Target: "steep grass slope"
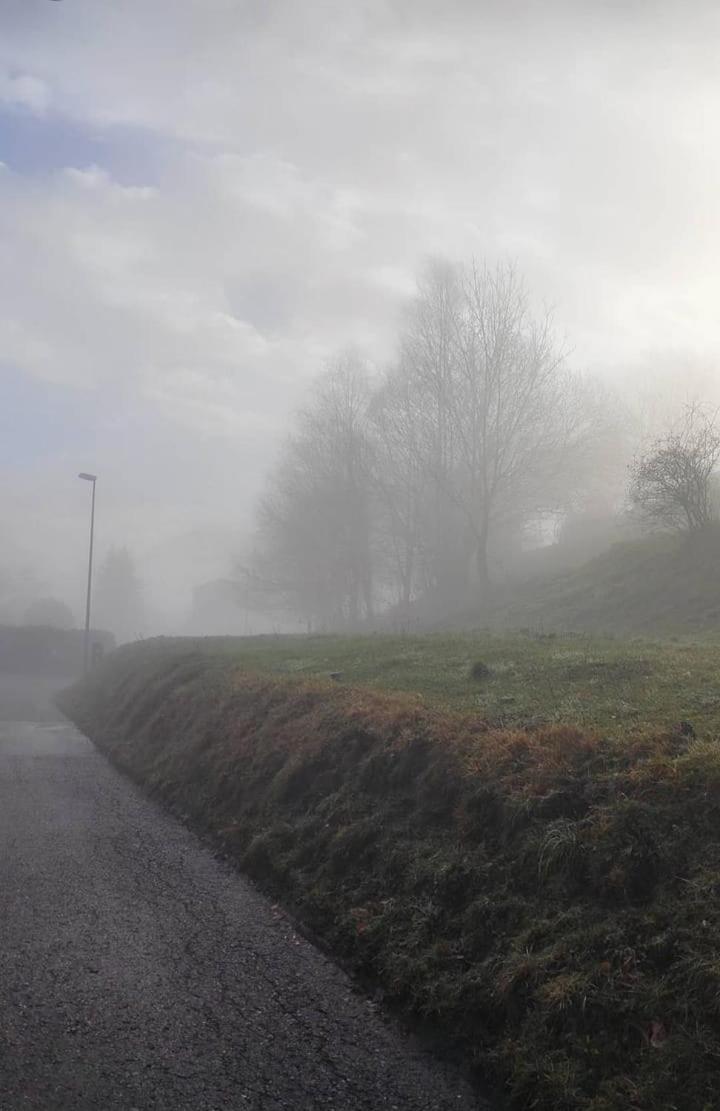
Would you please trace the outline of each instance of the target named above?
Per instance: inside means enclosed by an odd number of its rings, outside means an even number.
[[[698,632],[720,629],[720,529],[712,527],[697,536],[663,535],[614,546],[582,567],[554,576],[543,576],[514,589],[510,600],[502,600],[483,617],[495,625],[627,634]]]
[[[425,1017],[506,1087],[512,1107],[582,1111],[633,1108],[690,1111],[717,1107],[720,1078],[720,753],[713,739],[691,740],[679,731],[612,738],[560,725],[524,730],[492,728],[481,718],[432,708],[418,696],[240,670],[232,653],[152,642],[115,653],[88,682],[64,696],[64,709],[119,764],[178,813],[214,835],[247,872],[284,901],[337,953],[380,984],[393,1005]]]

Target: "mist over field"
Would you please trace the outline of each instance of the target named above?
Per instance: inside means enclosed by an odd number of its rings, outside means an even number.
[[[718,13],[715,5],[668,3],[526,3],[292,2],[4,0],[0,4],[0,378],[0,514],[0,623],[45,622],[50,599],[55,621],[83,624],[89,489],[75,476],[86,469],[98,475],[95,620],[123,640],[156,633],[295,631],[447,620],[484,607],[498,582],[535,573],[526,553],[570,536],[564,567],[648,531],[632,513],[631,465],[671,437],[714,428],[720,331],[717,313]],[[684,532],[689,521],[654,515],[650,531]]]
[[[346,1111],[710,1111],[720,1105],[720,273],[720,6],[704,0],[0,0],[0,936],[0,1109],[330,1108]]]

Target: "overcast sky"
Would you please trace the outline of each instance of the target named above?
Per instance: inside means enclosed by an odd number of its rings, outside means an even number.
[[[80,611],[87,488],[74,477],[80,468],[98,471],[99,547],[124,542],[141,557],[196,527],[243,529],[292,408],[325,359],[340,346],[355,342],[379,363],[391,357],[403,300],[424,257],[515,257],[537,299],[552,304],[576,366],[620,376],[662,363],[700,365],[712,376],[720,349],[720,76],[720,11],[715,3],[617,0],[567,3],[393,0],[0,0],[0,496],[6,555],[32,565]]]

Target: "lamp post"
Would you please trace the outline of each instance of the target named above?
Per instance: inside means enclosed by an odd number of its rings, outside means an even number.
[[[92,571],[94,534],[95,500],[95,492],[97,476],[87,473],[79,473],[78,478],[92,483],[92,492],[89,549],[86,606],[84,641],[84,674],[87,674],[89,663],[89,649],[91,602]]]

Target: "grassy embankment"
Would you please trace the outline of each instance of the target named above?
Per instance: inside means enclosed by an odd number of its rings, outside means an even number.
[[[720,720],[720,646],[487,637],[307,639],[148,643],[115,653],[86,685],[65,698],[66,709],[113,758],[179,813],[212,832],[251,875],[283,900],[338,954],[378,981],[392,1004],[428,1018],[506,1086],[512,1106],[547,1109],[706,1109],[718,1107],[720,1088],[720,754],[715,738]],[[690,721],[698,737],[683,735],[679,722]],[[330,671],[343,672],[340,683],[323,677]]]
[[[499,593],[495,603],[483,616],[483,621],[504,628],[542,628],[569,631],[593,631],[597,633],[660,635],[679,633],[697,635],[701,632],[720,632],[720,525],[714,525],[696,534],[662,534],[627,543],[618,543],[583,565],[557,573],[536,574],[523,584],[513,584],[507,597]],[[546,548],[537,553],[538,559],[549,568],[562,561],[561,549]]]

